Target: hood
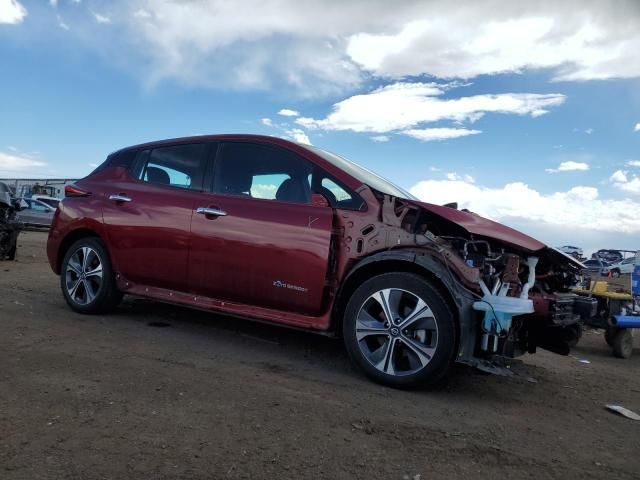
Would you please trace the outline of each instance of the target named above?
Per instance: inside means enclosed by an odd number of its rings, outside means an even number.
[[[458,210],[453,208],[441,206],[419,201],[410,200],[409,202],[459,226],[463,228],[470,233],[476,235],[497,240],[516,247],[533,252],[538,251],[547,247],[545,244],[527,235],[516,230],[473,213]]]

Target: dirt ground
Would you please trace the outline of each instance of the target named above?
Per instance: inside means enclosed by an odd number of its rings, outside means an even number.
[[[235,478],[428,479],[435,478],[636,479],[640,477],[640,423],[606,411],[603,405],[615,402],[640,413],[640,350],[629,361],[613,358],[600,332],[587,331],[572,356],[562,357],[543,351],[512,362],[513,378],[497,377],[459,366],[442,386],[428,391],[399,391],[372,384],[350,365],[340,341],[128,297],[116,313],[106,316],[82,316],[67,309],[59,289],[58,278],[49,270],[44,251],[46,233],[25,231],[21,236],[18,262],[0,262],[0,479],[200,479]]]

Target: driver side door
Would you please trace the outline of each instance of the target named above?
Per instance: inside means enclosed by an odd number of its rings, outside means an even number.
[[[235,302],[253,306],[316,315],[322,310],[325,294],[333,219],[332,207],[312,205],[310,181],[314,166],[304,158],[279,147],[248,142],[225,142],[220,145],[215,162],[214,179],[209,192],[202,192],[195,207],[204,213],[194,214],[191,226],[191,241],[189,272],[191,291],[210,298]]]

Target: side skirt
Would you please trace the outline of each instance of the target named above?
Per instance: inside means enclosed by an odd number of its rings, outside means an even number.
[[[167,303],[190,307],[201,310],[224,314],[244,319],[289,327],[329,335],[334,334],[329,330],[330,320],[330,313],[317,317],[309,316],[293,312],[289,312],[241,304],[183,292],[131,283],[118,274],[117,279],[118,289],[125,294],[140,296]]]

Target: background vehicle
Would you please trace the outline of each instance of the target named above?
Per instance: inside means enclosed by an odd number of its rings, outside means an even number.
[[[612,249],[601,249],[591,255],[593,259],[599,258],[611,264],[619,262],[623,260],[624,256],[622,252],[618,250]]]
[[[564,246],[557,248],[561,251],[566,254],[571,255],[577,258],[582,258],[583,256],[583,249],[579,247],[573,246]]]
[[[54,216],[55,208],[39,200],[31,198],[22,198],[21,200],[26,203],[27,206],[21,210],[18,216],[23,223],[27,226],[40,227],[49,228]]]
[[[60,199],[53,197],[45,195],[32,195],[30,198],[34,200],[37,200],[44,203],[48,205],[54,209],[59,205]]]
[[[590,259],[583,262],[588,271],[600,275],[604,276],[608,275],[611,269],[611,265],[609,263],[599,259]]]
[[[20,200],[13,197],[9,188],[5,183],[0,182],[0,260],[6,259],[11,260],[15,260],[17,249],[17,238],[23,225],[17,218],[16,214],[24,205]]]
[[[610,268],[613,277],[618,277],[622,274],[630,274],[633,272],[636,265],[640,265],[640,258],[636,256],[630,257],[614,264]]]
[[[491,360],[497,355],[515,356],[542,347],[566,355],[580,317],[591,310],[568,290],[583,264],[519,232],[466,211],[424,203],[376,174],[327,151],[277,138],[247,135],[220,135],[167,140],[126,148],[114,153],[89,176],[66,188],[66,196],[57,209],[47,245],[50,265],[60,276],[62,292],[71,309],[90,314],[114,308],[125,293],[342,336],[351,359],[372,379],[388,385],[404,387],[435,382],[446,374],[454,360],[491,371],[501,370]]]

